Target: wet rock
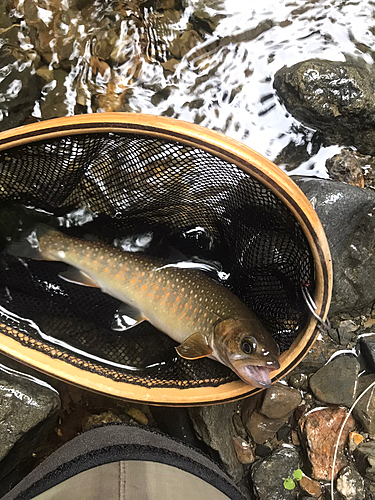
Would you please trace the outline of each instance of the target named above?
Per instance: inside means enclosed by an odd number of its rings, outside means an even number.
[[[368,432],[371,439],[375,439],[375,385],[359,400],[353,410],[353,414],[356,420],[360,422],[366,432]],[[375,374],[370,374],[368,375],[362,376],[358,379],[358,383],[356,393],[356,398],[375,381]]]
[[[340,407],[330,407],[328,408],[318,408],[311,411],[302,417],[299,422],[299,426],[301,437],[301,442],[306,451],[311,465],[312,475],[314,479],[330,480],[332,471],[333,460],[333,456],[338,436],[342,425],[347,415],[347,410]],[[349,433],[355,429],[355,424],[354,419],[350,416],[342,433],[341,439],[339,443],[337,457],[334,474],[335,477],[339,470],[347,465],[347,460],[344,454],[344,449]]]
[[[310,387],[316,398],[326,403],[348,406],[349,407],[354,400],[355,388],[358,375],[360,368],[360,364],[355,355],[339,355],[316,372],[310,379]]]
[[[186,31],[178,38],[174,40],[169,49],[170,52],[175,59],[180,59],[186,55],[192,49],[196,46],[203,41],[200,35],[196,31],[191,29]],[[196,54],[196,56],[200,56],[199,51]]]
[[[276,383],[266,390],[263,401],[260,408],[261,413],[269,418],[278,419],[283,418],[287,418],[291,413],[301,402],[302,398],[300,393],[296,390],[287,386],[287,385],[280,383]]]
[[[146,415],[140,410],[136,408],[132,407],[127,410],[127,414],[132,418],[138,423],[142,425],[148,425],[148,419]]]
[[[364,188],[364,177],[360,162],[354,152],[354,151],[345,148],[339,153],[326,161],[326,168],[331,179],[348,183],[349,184]]]
[[[345,320],[340,322],[337,330],[339,338],[340,345],[342,345],[346,346],[351,342],[353,335],[354,332],[358,330],[359,326],[355,324],[355,322],[351,320]]]
[[[111,410],[98,414],[94,414],[89,416],[83,425],[83,430],[86,431],[91,429],[105,424],[116,423],[123,423],[123,420],[116,414]]]
[[[274,86],[289,112],[303,123],[322,132],[326,144],[345,144],[354,146],[363,154],[375,154],[375,100],[374,93],[375,79],[374,74],[364,62],[360,61],[335,62],[317,59],[312,59],[296,64],[290,68],[284,67],[277,72],[274,79]]]
[[[337,479],[337,489],[342,496],[343,496],[345,500],[363,500],[365,497],[365,491],[364,480],[360,474],[354,469],[348,466],[343,469],[340,472]]]
[[[272,451],[272,450],[269,446],[265,445],[258,445],[257,447],[256,445],[255,452],[256,456],[263,458],[269,455]]]
[[[60,399],[58,393],[49,385],[39,380],[6,367],[0,364],[0,476],[4,475],[8,472],[23,459],[35,451],[40,445],[44,444],[49,431],[53,428],[60,405]]]
[[[360,348],[361,352],[365,359],[367,366],[371,371],[375,372],[375,335],[371,335],[363,337],[360,340]]]
[[[284,480],[293,476],[294,471],[299,468],[300,461],[298,452],[296,448],[290,445],[285,445],[263,459],[255,463],[252,467],[251,474],[251,478],[253,482],[254,491],[260,500],[287,500],[297,498],[298,493],[297,488],[293,490],[286,490],[283,484]]]
[[[366,475],[371,481],[375,481],[375,441],[371,441],[363,442],[359,444],[357,448],[354,452],[354,456],[356,461],[356,466],[360,472]]]
[[[239,437],[235,436],[233,439],[234,448],[236,453],[237,458],[241,464],[250,464],[254,462],[255,458],[255,448],[254,444],[247,441]]]
[[[338,182],[304,177],[292,177],[313,204],[323,225],[330,247],[333,262],[334,280],[332,300],[330,314],[349,313],[355,315],[359,313],[369,311],[373,303],[375,292],[375,192]]]
[[[285,424],[286,418],[276,419],[272,419],[267,417],[256,410],[252,414],[250,418],[246,423],[246,427],[256,444],[263,444],[268,440],[273,438],[278,430]]]
[[[193,423],[194,428],[198,438],[205,442],[208,446],[217,451],[227,471],[236,482],[240,481],[244,475],[244,466],[239,461],[234,447],[233,438],[236,434],[233,422],[233,415],[239,411],[239,403],[235,402],[226,404],[202,407],[190,408],[189,413]]]
[[[192,25],[194,29],[202,35],[206,34],[204,33],[212,34],[220,23],[221,19],[225,18],[225,16],[221,14],[217,14],[213,15],[209,13],[202,9],[198,9],[193,12],[194,13],[190,16],[189,21]]]
[[[308,374],[301,371],[297,370],[292,371],[289,376],[289,380],[288,381],[290,386],[297,389],[307,390],[309,386],[309,378]]]
[[[302,490],[313,498],[319,498],[322,494],[322,489],[318,481],[316,481],[312,479],[305,475],[304,475],[299,482],[299,484]]]
[[[288,425],[283,425],[277,432],[277,439],[280,441],[288,442],[290,434],[291,434],[291,427]]]

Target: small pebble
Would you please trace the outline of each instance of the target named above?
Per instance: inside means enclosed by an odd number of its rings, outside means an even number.
[[[355,431],[354,431],[349,434],[348,446],[350,451],[354,451],[361,442],[363,442],[365,438],[362,435]]]
[[[148,425],[148,419],[144,413],[140,410],[133,407],[132,407],[128,409],[126,413],[139,423],[143,425]]]
[[[271,452],[272,451],[271,448],[265,445],[257,445],[255,449],[255,453],[257,456],[262,458],[268,456]]]

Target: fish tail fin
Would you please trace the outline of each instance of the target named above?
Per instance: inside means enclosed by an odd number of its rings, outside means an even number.
[[[30,230],[21,232],[20,236],[9,243],[6,248],[6,252],[11,255],[19,257],[28,258],[36,260],[52,260],[43,256],[40,250],[39,241],[44,235],[54,233],[60,234],[60,232],[53,228],[43,223],[38,223]]]

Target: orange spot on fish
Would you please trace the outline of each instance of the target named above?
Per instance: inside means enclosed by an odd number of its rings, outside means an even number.
[[[181,303],[180,308],[181,310],[183,307]]]
[[[147,285],[143,285],[142,288],[144,290],[148,289],[147,288]]]
[[[200,322],[200,318],[198,318],[198,322]]]
[[[151,295],[151,293],[148,293],[148,297],[152,296]]]
[[[133,279],[135,278],[131,279],[131,283],[134,284],[135,283],[135,279]]]
[[[168,298],[170,296],[170,292],[169,291],[166,295]]]
[[[153,284],[152,282],[150,286],[154,286],[154,282]]]
[[[167,306],[170,307],[171,303],[169,302],[168,301]]]
[[[116,279],[119,279],[120,277],[120,275],[118,273],[116,276]]]
[[[96,264],[99,262],[96,260],[94,260],[93,263]]]
[[[187,308],[188,307],[188,303],[185,303],[185,307]]]
[[[142,283],[142,281],[143,280],[139,279],[139,283]]]
[[[105,267],[105,272],[108,272],[109,270],[108,266],[106,269]]]
[[[177,310],[177,308],[174,308],[173,311],[176,312]]]
[[[165,291],[165,287],[162,287],[162,291]]]
[[[159,288],[159,286],[156,286],[155,289],[158,290]]]
[[[197,308],[195,308],[193,312],[196,313],[197,312]]]
[[[207,313],[204,313],[204,317],[208,316],[207,315]]]
[[[180,299],[179,295],[176,299],[176,302],[180,300]]]
[[[143,272],[142,271],[141,276],[144,276],[145,274],[145,272]]]
[[[158,295],[156,295],[156,299],[159,299],[160,296]]]
[[[165,303],[162,301],[161,300],[160,305],[163,305]]]

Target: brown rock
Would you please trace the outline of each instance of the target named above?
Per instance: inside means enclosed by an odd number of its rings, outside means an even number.
[[[307,476],[303,476],[299,483],[300,486],[303,490],[306,493],[310,496],[314,498],[318,498],[320,497],[322,493],[322,489],[319,483],[319,482],[316,481],[312,479]]]
[[[321,408],[313,410],[303,416],[299,422],[299,426],[302,437],[301,441],[306,449],[312,468],[312,475],[314,479],[330,480],[332,471],[333,457],[337,440],[341,427],[348,412],[345,408],[333,406],[328,408]],[[355,429],[355,420],[350,416],[342,433],[341,439],[339,443],[337,456],[334,473],[335,478],[340,469],[341,469],[348,463],[344,454],[344,449],[349,433]]]
[[[258,444],[263,444],[269,439],[273,438],[275,434],[282,426],[285,422],[287,418],[275,419],[271,419],[262,414],[255,410],[246,424],[247,428],[254,440]]]
[[[233,439],[234,448],[238,459],[242,464],[250,464],[254,462],[255,458],[255,448],[253,444],[248,442],[241,438],[234,436]]]
[[[266,391],[260,410],[261,413],[270,418],[285,418],[301,403],[302,399],[300,392],[298,390],[291,388],[284,384],[276,383]]]
[[[171,54],[177,59],[180,59],[186,55],[193,48],[203,41],[199,34],[194,30],[187,30],[177,39],[173,42],[169,49]],[[200,51],[195,55],[200,56]],[[204,53],[204,51],[201,52]]]
[[[363,188],[364,186],[364,177],[360,162],[357,157],[354,151],[348,149],[344,149],[339,153],[326,161],[326,167],[331,179],[340,181]]]

